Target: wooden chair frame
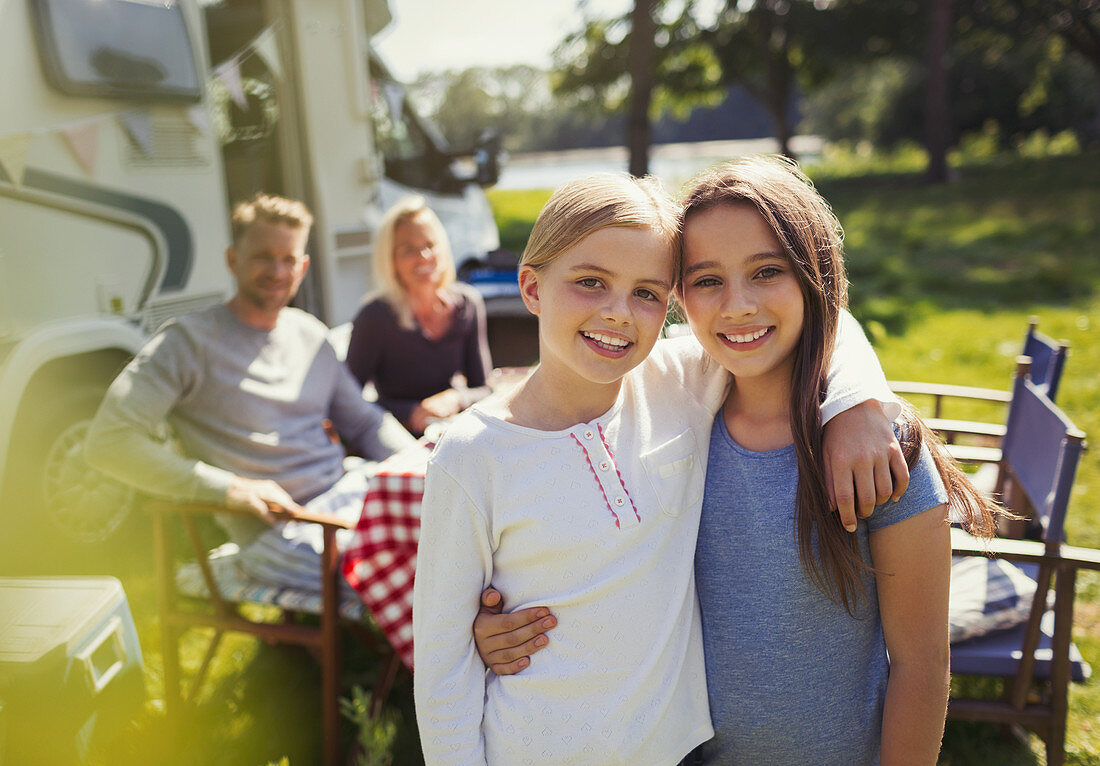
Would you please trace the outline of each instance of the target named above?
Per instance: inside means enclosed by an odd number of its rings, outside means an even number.
[[[1048,544],[1038,541],[997,539],[990,543],[953,539],[953,555],[995,555],[1015,563],[1035,564],[1039,566],[1036,594],[1028,621],[1016,676],[1006,678],[1005,696],[1000,700],[951,697],[947,717],[952,719],[1016,724],[1038,734],[1046,744],[1048,766],[1061,766],[1064,762],[1065,733],[1068,708],[1067,697],[1070,680],[1070,651],[1077,570],[1100,571],[1100,551],[1059,544]],[[1040,642],[1041,621],[1047,610],[1046,597],[1053,579],[1055,596],[1052,647],[1052,664],[1049,679],[1040,684],[1035,674],[1036,654]],[[1039,702],[1029,701],[1029,694],[1038,685],[1043,687]]]
[[[999,497],[1014,513],[1033,519],[1041,534],[1041,541],[999,538],[987,543],[953,530],[953,555],[999,556],[1011,562],[1037,566],[1035,593],[1012,675],[1001,675],[1005,682],[1003,699],[952,698],[949,703],[948,718],[1020,725],[1038,734],[1045,741],[1049,766],[1060,766],[1064,761],[1068,685],[1071,679],[1071,644],[1076,578],[1078,569],[1100,571],[1100,551],[1070,546],[1064,543],[1063,525],[1079,456],[1084,449],[1085,434],[1071,424],[1027,376],[1029,358],[1019,358],[1012,405],[1009,412],[1004,453],[996,487]],[[1030,464],[1026,455],[1035,446],[1021,440],[1021,433],[1034,422],[1036,410],[1051,421],[1061,420],[1060,426],[1052,430],[1047,439],[1061,438],[1061,442],[1047,463]],[[1050,669],[1040,674],[1037,670],[1043,620],[1049,611],[1053,612]],[[1054,607],[1048,610],[1048,593],[1053,585]],[[980,675],[996,675],[985,668]]]
[[[182,504],[157,500],[145,505],[153,518],[158,610],[161,626],[165,679],[166,706],[170,716],[177,711],[180,700],[180,673],[178,641],[187,630],[194,627],[210,627],[215,631],[187,697],[192,701],[201,687],[223,634],[230,631],[253,635],[270,644],[287,644],[306,647],[321,664],[322,692],[323,762],[329,766],[341,763],[341,726],[339,705],[342,667],[341,624],[382,658],[379,677],[372,692],[370,712],[374,716],[380,711],[402,666],[400,659],[385,642],[379,641],[362,625],[342,619],[339,613],[339,583],[341,576],[336,539],[337,530],[353,528],[351,524],[333,516],[277,510],[273,512],[278,519],[319,524],[323,530],[323,552],[321,557],[322,607],[319,627],[288,622],[276,623],[254,622],[241,616],[235,603],[223,597],[207,558],[208,552],[199,535],[196,516],[236,515],[251,516],[248,512],[201,504]],[[179,608],[179,596],[175,584],[175,562],[170,521],[173,516],[180,516],[210,596],[211,612],[186,611]]]

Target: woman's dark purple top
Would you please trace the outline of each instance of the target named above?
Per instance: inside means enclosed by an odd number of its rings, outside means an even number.
[[[408,329],[400,326],[395,311],[385,299],[377,298],[365,304],[354,319],[346,360],[351,371],[361,384],[373,383],[378,394],[378,403],[404,423],[422,400],[451,387],[451,380],[455,373],[464,374],[469,389],[485,386],[491,366],[486,330],[485,308],[480,294],[467,285],[456,283],[451,289],[456,305],[451,326],[441,338],[434,340],[425,337],[418,326]]]

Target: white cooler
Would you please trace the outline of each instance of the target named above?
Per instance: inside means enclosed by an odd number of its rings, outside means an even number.
[[[112,577],[0,578],[0,704],[6,736],[0,740],[0,764],[71,763],[84,757],[94,739],[114,735],[139,711],[144,699],[143,663],[138,638],[121,583]]]

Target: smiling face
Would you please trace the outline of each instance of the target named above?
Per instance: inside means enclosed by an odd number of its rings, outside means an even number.
[[[237,294],[233,302],[247,315],[246,320],[254,316],[261,321],[276,317],[281,309],[289,305],[297,292],[308,267],[309,259],[304,250],[309,232],[308,226],[294,226],[288,223],[258,219],[250,224],[240,240],[227,250],[227,264],[237,281]]]
[[[689,216],[684,228],[684,258],[683,303],[692,330],[706,351],[741,382],[754,380],[789,387],[794,365],[794,357],[803,329],[804,303],[798,279],[774,232],[755,208],[747,204],[720,204]]]
[[[673,278],[673,259],[668,238],[648,229],[609,227],[590,234],[538,269],[528,265],[521,268],[519,277],[521,292],[530,311],[539,316],[540,369],[577,384],[617,385],[621,378],[646,358],[657,339],[664,322]]]
[[[403,288],[410,291],[423,286],[438,286],[443,281],[444,265],[439,236],[434,225],[423,217],[413,217],[398,224],[394,231],[394,265],[396,278]]]

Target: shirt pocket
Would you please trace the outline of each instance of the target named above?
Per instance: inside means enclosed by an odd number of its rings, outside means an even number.
[[[642,455],[641,459],[646,473],[663,512],[667,515],[677,517],[686,509],[693,507],[702,498],[704,479],[694,431],[689,429],[665,443]]]

